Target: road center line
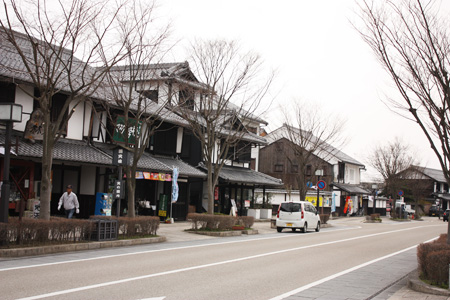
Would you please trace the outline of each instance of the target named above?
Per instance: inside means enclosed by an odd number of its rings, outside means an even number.
[[[145,279],[162,276],[179,273],[211,267],[232,263],[254,259],[274,255],[295,251],[311,248],[335,244],[351,241],[398,232],[411,230],[415,230],[419,228],[432,227],[437,225],[429,225],[427,226],[422,226],[372,234],[340,240],[321,243],[312,245],[304,246],[281,250],[255,255],[233,259],[218,262],[183,268],[162,272],[134,277],[97,284],[70,289],[58,291],[50,293],[28,297],[17,299],[20,300],[31,300],[57,296],[77,292],[108,286],[130,282]],[[394,253],[377,259],[376,259],[364,264],[347,270],[342,272],[350,272],[355,268],[359,268],[363,266],[402,252],[407,251],[417,246],[416,245]],[[336,274],[324,279],[330,280],[332,276],[336,276]]]

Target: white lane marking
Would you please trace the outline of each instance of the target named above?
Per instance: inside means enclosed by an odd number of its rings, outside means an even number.
[[[281,300],[296,294],[323,283],[341,276],[361,268],[382,260],[396,255],[410,250],[416,248],[419,244],[404,249],[387,255],[373,260],[348,269],[332,275],[322,279],[306,285],[283,294],[270,299],[268,300]],[[425,243],[430,242],[437,239],[437,237],[430,240],[423,242]]]
[[[76,263],[90,261],[94,260],[114,258],[133,255],[137,255],[144,254],[167,251],[180,250],[186,249],[220,245],[230,244],[237,243],[241,243],[264,240],[273,239],[288,238],[303,237],[304,235],[285,234],[281,234],[277,236],[258,238],[245,240],[229,241],[217,243],[210,243],[199,245],[188,246],[169,248],[160,249],[126,253],[116,254],[111,255],[88,258],[68,260],[64,261],[31,265],[17,267],[13,267],[0,269],[0,272],[5,271],[17,270],[24,269],[57,265],[71,263]],[[346,230],[359,229],[363,227],[358,226],[356,227],[350,227],[346,228],[323,231],[313,234],[325,234],[329,232],[342,231]]]
[[[32,300],[46,298],[77,292],[108,286],[130,282],[145,279],[162,276],[179,273],[211,267],[232,263],[244,261],[278,254],[301,250],[311,248],[323,246],[352,241],[375,236],[383,235],[391,233],[398,232],[420,228],[421,227],[411,228],[398,230],[387,232],[371,234],[367,235],[339,240],[292,248],[270,252],[244,257],[233,259],[212,263],[167,271],[122,279],[103,283],[76,288],[58,291],[50,293],[28,297],[17,299],[18,300]],[[408,248],[411,249],[418,245]],[[426,228],[430,226],[422,226]]]
[[[162,300],[166,298],[165,296],[163,297],[158,297],[152,298],[138,299],[139,300]]]

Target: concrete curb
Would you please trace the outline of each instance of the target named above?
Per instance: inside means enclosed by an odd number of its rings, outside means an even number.
[[[202,235],[218,237],[226,237],[237,236],[241,236],[243,231],[237,230],[233,231],[216,231],[218,232],[210,231],[188,231],[191,233]]]
[[[432,286],[423,282],[419,277],[419,272],[420,271],[416,270],[409,275],[408,280],[408,287],[413,290],[418,292],[436,295],[445,296],[449,297],[450,295],[450,290],[448,290]]]
[[[165,242],[167,238],[162,236],[160,237],[156,237],[136,239],[126,240],[115,240],[109,241],[91,242],[70,244],[56,245],[45,246],[37,247],[30,247],[7,249],[0,249],[0,257],[5,258],[42,255],[66,252],[89,250],[104,248],[117,247],[130,246],[146,244]]]

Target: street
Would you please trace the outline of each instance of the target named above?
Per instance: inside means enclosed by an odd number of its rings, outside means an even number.
[[[0,261],[1,299],[188,299],[272,299],[364,264],[415,246],[436,237],[447,230],[447,224],[436,218],[427,218],[423,221],[399,222],[388,221],[380,224],[363,223],[361,218],[345,218],[330,222],[332,226],[317,233],[313,231],[306,233],[285,231],[277,234],[275,229],[270,229],[270,223],[257,224],[266,227],[264,234],[225,238],[206,238],[188,241],[174,241],[160,244],[123,248],[116,248],[85,252],[77,252],[39,257],[24,258]],[[361,277],[360,288],[370,285],[371,281]]]

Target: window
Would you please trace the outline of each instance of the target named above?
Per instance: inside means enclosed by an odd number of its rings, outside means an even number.
[[[307,165],[306,167],[305,174],[307,176],[311,176],[312,174],[312,167],[311,165]]]
[[[189,109],[194,110],[194,104],[195,106],[194,97],[194,93],[190,91],[186,90],[180,90],[179,93],[179,104]]]
[[[142,93],[146,98],[151,100],[152,101],[156,103],[158,103],[158,91],[157,89],[155,90],[147,90]]]
[[[298,173],[298,165],[291,165],[291,173]]]
[[[273,171],[278,172],[283,172],[284,168],[283,164],[276,164],[275,166],[275,170]]]

